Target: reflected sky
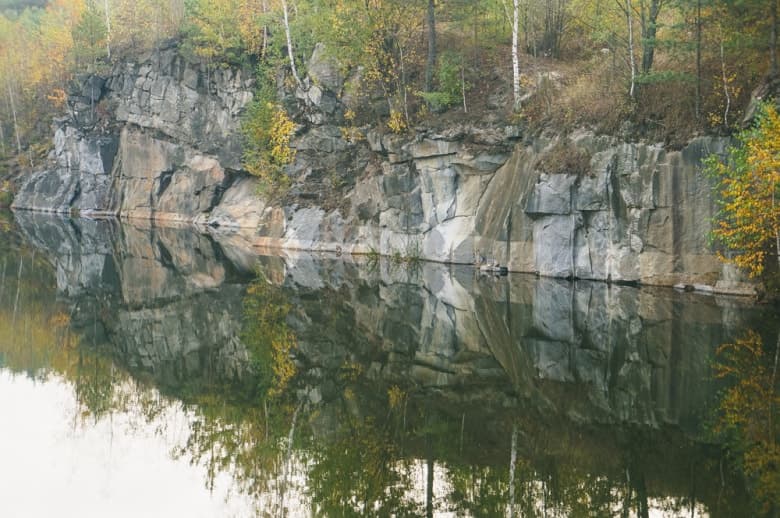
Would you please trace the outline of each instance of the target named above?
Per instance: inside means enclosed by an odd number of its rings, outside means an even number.
[[[251,501],[232,491],[230,477],[225,472],[219,475],[211,492],[204,485],[206,475],[204,467],[191,466],[187,458],[175,459],[170,455],[173,447],[189,434],[189,416],[181,407],[169,406],[153,422],[146,422],[133,413],[120,412],[94,420],[81,420],[72,385],[54,376],[38,381],[0,369],[0,415],[4,424],[0,429],[0,497],[2,516],[12,518],[49,518],[53,516],[77,516],[81,518],[130,517],[161,517],[184,516],[210,518],[218,516],[241,517],[253,515]]]

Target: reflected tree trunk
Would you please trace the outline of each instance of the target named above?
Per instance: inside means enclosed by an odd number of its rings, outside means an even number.
[[[0,304],[1,306],[2,302],[4,296],[6,281],[6,275],[7,259],[3,261],[2,277],[0,281]]]
[[[638,518],[649,518],[649,513],[648,498],[644,474],[638,471],[634,467],[634,475],[632,478],[634,486],[634,491],[636,494],[636,510]]]
[[[292,445],[294,437],[297,419],[303,404],[301,401],[296,408],[293,414],[290,429],[287,440],[285,459],[283,460],[282,473],[282,481],[280,485],[280,503],[279,516],[286,516],[285,510],[285,496],[289,477],[292,466]]]
[[[14,305],[13,311],[12,322],[12,327],[11,325],[12,331],[15,327],[15,324],[17,316],[18,305],[20,292],[21,282],[21,277],[23,266],[23,261],[20,257],[17,279],[17,286]]]
[[[433,457],[433,450],[430,437],[429,435],[426,441],[427,445],[426,482],[426,518],[433,518],[434,479],[434,473],[435,463]]]
[[[515,481],[517,457],[517,441],[518,435],[517,424],[514,424],[511,439],[510,465],[509,468],[509,496],[510,500],[507,514],[509,517],[513,517],[517,515],[516,502],[516,492]]]

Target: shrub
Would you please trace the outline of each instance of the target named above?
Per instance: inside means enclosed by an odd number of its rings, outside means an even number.
[[[272,91],[267,87],[258,92],[257,98],[249,107],[244,117],[241,130],[244,138],[243,166],[251,174],[260,178],[264,189],[268,189],[275,193],[280,193],[288,188],[290,180],[284,172],[284,166],[293,162],[295,158],[295,150],[290,147],[290,141],[294,133],[295,125],[282,106],[274,101]]]
[[[549,174],[571,174],[579,176],[585,175],[590,173],[590,154],[586,151],[575,146],[572,142],[567,139],[561,139],[552,146],[541,158],[538,164],[538,168],[543,172]]]

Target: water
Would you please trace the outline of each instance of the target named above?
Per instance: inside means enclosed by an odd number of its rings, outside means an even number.
[[[733,387],[771,385],[778,320],[775,308],[752,306],[744,301],[657,289],[544,279],[520,275],[498,278],[477,275],[471,268],[428,264],[410,265],[295,253],[260,255],[237,236],[212,236],[185,229],[19,214],[0,218],[0,502],[3,517],[96,516],[366,516],[743,516],[771,512],[776,472],[766,467],[751,472],[741,453],[765,451],[778,435],[767,399]],[[765,345],[717,352],[719,345],[743,339],[751,328]],[[716,379],[714,363],[732,367],[734,375]]]

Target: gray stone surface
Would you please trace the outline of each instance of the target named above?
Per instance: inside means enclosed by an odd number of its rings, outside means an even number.
[[[552,276],[671,285],[701,285],[736,293],[750,287],[745,282],[726,279],[706,238],[716,211],[710,180],[699,173],[702,158],[713,152],[722,153],[729,140],[702,136],[677,152],[647,143],[630,143],[580,130],[571,140],[591,158],[588,175],[543,174],[538,165],[555,142],[548,137],[520,143],[518,128],[459,124],[439,131],[418,127],[413,134],[396,135],[378,127],[351,128],[344,125],[342,87],[351,81],[321,45],[316,47],[303,85],[284,100],[297,124],[291,145],[296,151],[295,161],[284,169],[292,185],[285,198],[261,195],[257,182],[240,170],[240,114],[252,98],[252,79],[244,69],[208,68],[189,62],[171,45],[135,63],[120,63],[107,78],[81,77],[71,88],[71,106],[81,114],[59,125],[55,135],[55,150],[46,169],[31,176],[15,198],[15,208],[51,211],[107,212],[125,217],[177,220],[241,230],[242,238],[256,245],[360,253],[375,251],[389,255],[418,255],[434,261],[472,263],[477,256],[509,266],[510,270]],[[116,124],[100,119],[94,105],[106,103]]]

